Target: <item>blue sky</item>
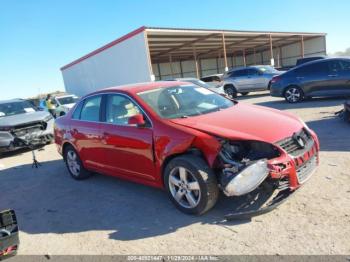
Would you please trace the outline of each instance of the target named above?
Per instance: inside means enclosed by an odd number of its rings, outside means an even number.
[[[59,68],[77,58],[143,25],[165,27],[178,27],[246,30],[328,32],[327,41],[328,52],[344,51],[350,44],[350,36],[349,32],[350,18],[348,14],[350,7],[350,0],[336,0],[331,1],[313,0],[304,1],[298,0],[241,1],[237,0],[218,1],[200,0],[173,1],[157,0],[120,0],[97,0],[93,1],[85,0],[0,0],[0,99],[32,96],[42,92],[64,90],[63,80]]]

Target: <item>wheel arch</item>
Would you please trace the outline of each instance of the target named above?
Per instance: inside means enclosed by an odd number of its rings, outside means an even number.
[[[190,147],[192,148],[188,148],[186,151],[179,153],[175,153],[167,156],[162,163],[160,170],[161,170],[161,179],[163,187],[164,185],[164,172],[166,167],[171,161],[172,160],[177,157],[187,155],[192,155],[201,157],[208,165],[207,160],[204,156],[203,152],[198,148],[194,147]]]
[[[225,83],[223,87],[224,89],[225,90],[230,87],[232,87],[237,93],[237,89],[233,83]]]
[[[78,154],[78,151],[76,147],[71,142],[67,141],[65,141],[62,145],[62,150],[61,150],[63,158],[65,159],[63,160],[67,160],[65,158],[65,151],[69,145],[70,146],[73,147],[77,152]]]

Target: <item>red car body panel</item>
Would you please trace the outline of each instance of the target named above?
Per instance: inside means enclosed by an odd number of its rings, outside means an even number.
[[[227,109],[203,115],[181,119],[161,119],[136,93],[159,88],[174,86],[174,82],[154,82],[106,89],[89,95],[112,93],[122,93],[127,95],[137,102],[153,123],[151,128],[142,128],[131,126],[118,126],[106,123],[94,123],[71,119],[71,115],[76,106],[66,115],[57,119],[55,126],[55,141],[62,155],[64,144],[71,144],[78,152],[86,168],[110,175],[153,186],[163,188],[162,174],[165,161],[174,156],[185,153],[193,147],[200,151],[210,167],[214,167],[221,145],[215,137],[220,137],[232,140],[253,140],[262,141],[274,144],[278,141],[291,136],[303,128],[307,128],[300,120],[291,114],[269,108],[239,103]],[[289,177],[291,190],[299,187],[295,169],[314,154],[318,159],[319,144],[316,134],[308,129],[312,135],[315,142],[314,147],[299,160],[292,157],[286,153],[280,147],[281,155],[269,161],[270,175],[273,178]],[[281,163],[285,168],[281,170]]]

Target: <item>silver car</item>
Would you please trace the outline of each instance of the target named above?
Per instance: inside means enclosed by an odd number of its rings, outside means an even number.
[[[235,68],[227,72],[224,76],[224,82],[223,87],[226,93],[231,97],[236,97],[238,93],[246,95],[250,92],[268,90],[270,85],[270,82],[274,76],[284,73],[284,71],[279,71],[270,66],[264,65],[256,66],[251,66],[245,67]]]
[[[53,139],[53,130],[54,120],[50,113],[44,111],[40,111],[27,101],[20,99],[14,99],[12,100],[0,101],[0,152],[11,151],[31,145],[43,145],[52,141]]]

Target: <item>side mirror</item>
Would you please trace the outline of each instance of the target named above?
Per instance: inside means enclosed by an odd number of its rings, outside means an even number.
[[[147,124],[146,123],[142,114],[137,114],[129,118],[128,123],[128,125],[130,125],[138,127],[143,127]]]
[[[17,223],[17,219],[14,211],[12,210],[8,210],[0,212],[0,260],[11,257],[15,255],[16,255],[19,244],[18,227]]]

